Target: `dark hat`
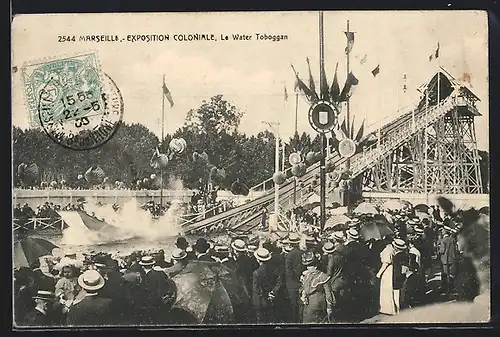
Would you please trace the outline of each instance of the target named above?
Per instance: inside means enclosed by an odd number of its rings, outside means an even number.
[[[155,259],[151,256],[147,255],[149,256],[143,256],[140,261],[139,264],[143,266],[151,266],[155,264],[156,263]]]
[[[315,256],[313,252],[312,251],[308,251],[303,254],[302,255],[302,264],[306,266],[313,264],[315,261]]]
[[[189,244],[186,239],[187,238],[182,237],[178,237],[176,241],[176,246],[180,249],[185,250],[189,245]]]
[[[322,249],[324,253],[329,254],[333,253],[335,248],[334,244],[332,242],[328,241],[323,245]]]
[[[204,253],[210,248],[210,245],[205,238],[199,238],[193,247],[197,252]]]
[[[50,291],[38,290],[37,294],[34,297],[33,295],[33,299],[37,299],[46,300],[48,301],[55,300],[55,296],[53,292]]]

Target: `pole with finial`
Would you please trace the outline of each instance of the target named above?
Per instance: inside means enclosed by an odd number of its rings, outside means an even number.
[[[326,159],[326,150],[325,152],[326,144],[326,137],[324,133],[321,133],[321,150],[320,173],[320,233],[322,233],[325,225],[326,219]],[[324,83],[325,76],[324,69],[324,30],[323,11],[319,11],[319,32],[320,74],[320,83]],[[320,88],[320,92],[321,100],[326,100],[325,93],[325,88]]]
[[[161,144],[163,148],[164,136],[164,132],[165,108],[165,95],[163,87],[165,84],[165,76],[163,73],[162,84],[162,118],[161,122],[162,126],[161,133]],[[161,166],[160,169],[160,212],[164,211],[163,210],[163,186],[163,166]]]
[[[346,52],[346,67],[347,79],[349,78],[350,70],[350,52],[349,43],[350,23],[348,19],[347,21],[347,36],[348,36]],[[348,138],[351,133],[350,118],[350,97],[351,96],[347,95],[346,102],[346,127],[348,136]],[[347,190],[345,195],[346,203],[347,208],[349,209],[349,190]],[[347,169],[350,169],[350,158],[347,158],[346,165]]]

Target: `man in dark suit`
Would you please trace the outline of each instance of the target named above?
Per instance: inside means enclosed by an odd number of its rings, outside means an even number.
[[[196,256],[192,248],[188,242],[185,237],[178,237],[176,241],[176,247],[186,252],[187,254],[187,259],[190,260],[195,260],[196,258]]]
[[[193,247],[195,253],[198,261],[202,261],[213,262],[215,261],[211,258],[209,250],[210,250],[210,245],[205,238],[199,238]]]
[[[282,286],[282,280],[280,274],[275,272],[273,264],[269,263],[272,257],[270,252],[264,248],[258,248],[254,254],[260,265],[258,269],[253,272],[253,278],[252,283],[253,287],[252,294],[253,303],[258,323],[269,323],[274,322],[276,309],[283,310],[283,308],[276,308],[275,303],[275,298]]]
[[[452,287],[453,268],[455,267],[455,259],[457,248],[456,242],[453,236],[450,235],[450,229],[446,228],[444,231],[439,250],[441,260],[442,268],[441,278],[442,286],[442,293],[448,294]]]
[[[404,266],[403,265],[402,270],[406,278],[401,289],[400,304],[401,309],[413,308],[419,305],[423,305],[425,302],[424,298],[425,294],[425,280],[422,275],[419,271],[419,266],[415,259],[411,259],[408,267]]]
[[[285,283],[291,307],[290,308],[290,316],[293,323],[297,323],[302,322],[300,315],[300,296],[299,291],[300,285],[300,278],[304,269],[301,258],[302,252],[299,248],[300,238],[297,234],[291,233],[288,239],[288,243],[292,248],[290,252],[288,252],[285,258]]]
[[[99,296],[99,291],[105,286],[105,279],[95,270],[88,270],[79,276],[78,283],[86,292],[85,298],[70,308],[67,317],[67,324],[71,326],[94,326],[109,325],[114,323],[114,319],[112,309],[112,300],[110,299]]]
[[[242,283],[246,289],[251,299],[252,293],[252,280],[253,272],[258,268],[247,254],[247,248],[246,244],[243,240],[237,239],[231,243],[233,264],[231,262],[231,266],[235,271],[237,275],[242,281]]]
[[[35,307],[24,316],[24,322],[23,326],[40,327],[50,327],[53,321],[52,319],[51,312],[52,306],[55,300],[54,292],[39,290],[33,298],[35,302]]]

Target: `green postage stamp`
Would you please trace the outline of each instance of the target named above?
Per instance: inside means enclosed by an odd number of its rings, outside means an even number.
[[[22,71],[31,127],[38,127],[45,124],[75,120],[94,115],[104,114],[104,107],[101,90],[101,78],[99,63],[95,53],[85,53],[80,55],[24,65]]]

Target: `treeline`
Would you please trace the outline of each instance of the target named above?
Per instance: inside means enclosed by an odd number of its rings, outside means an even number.
[[[232,183],[237,180],[251,187],[272,176],[274,169],[275,137],[271,131],[264,131],[252,136],[248,136],[238,131],[242,115],[241,111],[218,95],[205,102],[197,109],[189,111],[184,125],[173,134],[165,136],[165,140],[161,143],[156,135],[143,125],[122,123],[112,139],[97,149],[86,151],[76,151],[64,148],[54,142],[40,129],[29,129],[24,131],[17,127],[13,128],[13,149],[14,181],[16,187],[22,184],[17,173],[18,166],[22,163],[28,164],[37,163],[39,170],[38,186],[41,182],[65,181],[68,186],[74,186],[79,176],[91,167],[100,166],[111,184],[117,181],[123,182],[127,187],[132,187],[140,180],[147,179],[153,174],[159,176],[160,171],[151,167],[150,160],[156,147],[162,152],[166,154],[171,138],[184,138],[187,146],[185,151],[171,160],[164,171],[164,179],[181,179],[185,188],[197,188],[208,180],[209,168],[206,164],[193,160],[193,152],[206,153],[210,164],[226,171],[225,180],[214,182],[223,189],[229,189]],[[293,151],[320,151],[320,137],[312,139],[308,133],[286,140],[285,152],[287,157]],[[286,157],[285,166],[290,166]]]

